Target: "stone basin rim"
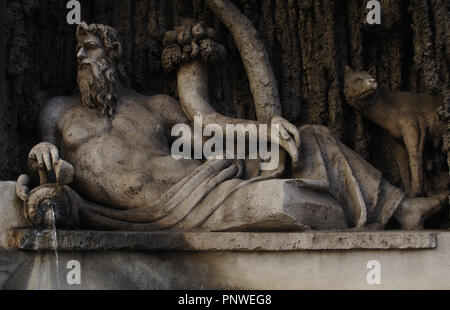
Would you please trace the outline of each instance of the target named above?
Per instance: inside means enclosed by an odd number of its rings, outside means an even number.
[[[396,231],[362,232],[335,231],[313,232],[137,232],[115,231],[89,231],[85,230],[67,231],[57,230],[58,251],[88,252],[93,251],[182,251],[196,252],[215,251],[262,252],[317,251],[362,250],[429,250],[437,248],[437,233],[450,233],[446,231]],[[54,251],[53,242],[53,232],[49,230],[15,229],[8,233],[9,250],[38,251]]]

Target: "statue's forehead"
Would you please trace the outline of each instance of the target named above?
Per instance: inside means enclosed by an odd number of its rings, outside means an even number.
[[[95,35],[91,33],[87,32],[83,32],[79,34],[78,33],[77,39],[78,37],[78,42],[79,44],[83,44],[91,42],[101,45],[101,42],[99,38]]]

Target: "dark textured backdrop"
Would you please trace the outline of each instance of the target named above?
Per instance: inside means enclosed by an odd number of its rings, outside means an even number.
[[[449,14],[450,0],[382,0],[383,14],[382,25],[374,27],[365,24],[367,0],[235,0],[235,4],[250,18],[265,40],[280,87],[284,116],[296,124],[313,123],[328,126],[349,146],[357,151],[382,171],[389,180],[396,185],[409,187],[400,180],[408,180],[408,166],[404,146],[393,141],[379,128],[365,120],[346,105],[342,92],[344,66],[348,64],[356,69],[369,69],[375,65],[379,82],[390,90],[409,90],[444,95],[442,115],[448,119],[449,104],[450,30]],[[48,97],[76,92],[75,26],[66,24],[66,0],[0,0],[1,21],[0,36],[0,179],[15,179],[24,168],[25,157],[32,145],[38,141],[36,128],[38,112]],[[216,67],[212,74],[211,91],[216,109],[228,115],[244,118],[254,118],[252,99],[244,69],[229,33],[206,7],[203,0],[86,0],[82,2],[82,19],[88,22],[104,23],[116,27],[121,33],[125,46],[126,64],[135,88],[140,92],[151,95],[161,93],[177,96],[175,75],[163,74],[160,61],[162,35],[185,17],[193,17],[204,21],[216,28],[229,53],[226,63]]]

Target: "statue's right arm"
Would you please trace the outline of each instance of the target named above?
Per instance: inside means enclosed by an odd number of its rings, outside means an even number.
[[[47,102],[42,109],[39,118],[39,131],[42,141],[56,145],[57,144],[58,128],[58,122],[61,118],[66,110],[69,104],[67,97],[54,97]]]
[[[29,155],[29,158],[36,161],[40,169],[50,171],[54,169],[54,166],[59,162],[58,139],[58,123],[70,104],[68,97],[56,97],[49,100],[45,105],[41,111],[39,119],[39,131],[42,142],[35,146],[31,151]]]

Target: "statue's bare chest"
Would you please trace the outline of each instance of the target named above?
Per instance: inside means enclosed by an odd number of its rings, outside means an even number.
[[[71,109],[65,113],[58,123],[59,131],[61,134],[61,142],[64,148],[76,149],[82,145],[88,142],[93,138],[103,136],[112,130],[112,123],[110,119],[101,115],[98,111],[81,106],[78,106]]]
[[[150,111],[144,107],[137,104],[131,104],[124,103],[119,108],[113,119],[106,116],[104,116],[98,111],[81,106],[75,107],[68,111],[59,122],[62,141],[64,148],[68,148],[74,151],[79,149],[84,146],[94,144],[98,147],[103,144],[107,144],[109,140],[121,141],[125,144],[141,145],[153,142],[157,140],[165,139],[164,134],[163,127]]]

